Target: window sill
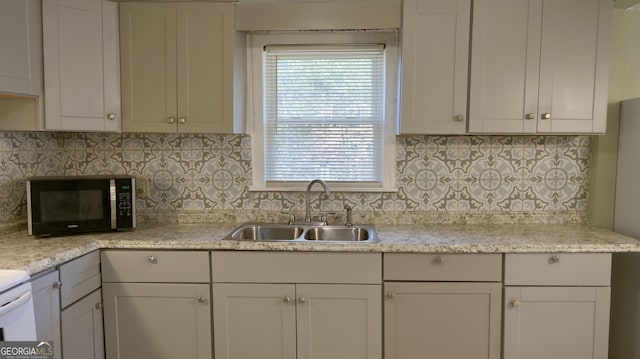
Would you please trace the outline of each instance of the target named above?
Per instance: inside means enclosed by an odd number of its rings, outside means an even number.
[[[329,189],[333,192],[344,192],[373,193],[398,193],[398,187],[386,188],[363,188],[332,186],[330,184]],[[250,192],[306,192],[306,185],[302,186],[294,186],[272,187],[262,187],[250,186],[249,189]],[[314,186],[312,190],[314,192],[322,192],[321,186]]]

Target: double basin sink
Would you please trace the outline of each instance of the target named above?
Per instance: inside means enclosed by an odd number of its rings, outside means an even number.
[[[347,242],[368,243],[377,242],[376,232],[372,225],[355,225],[351,226],[339,225],[310,225],[262,223],[246,223],[236,229],[223,239],[228,240],[246,241],[311,242],[315,241],[330,242]]]

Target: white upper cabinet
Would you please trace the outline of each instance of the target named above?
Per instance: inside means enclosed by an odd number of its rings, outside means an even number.
[[[45,0],[43,4],[43,33],[45,85],[45,128],[51,130],[102,131],[119,131],[121,127],[120,114],[120,98],[117,3],[103,0]]]
[[[476,133],[604,133],[606,124],[611,18],[612,5],[610,0],[476,0],[474,4],[471,54],[469,102],[469,132]]]
[[[15,95],[40,96],[42,92],[42,40],[41,7],[39,0],[0,0],[0,50],[0,93]]]
[[[234,46],[234,5],[230,3],[124,3],[120,5],[120,17],[123,106],[123,130],[129,132],[172,132],[231,133],[234,129]]]
[[[410,134],[456,134],[465,133],[466,127],[470,23],[471,0],[404,0],[403,5],[402,50],[402,99],[399,132]]]

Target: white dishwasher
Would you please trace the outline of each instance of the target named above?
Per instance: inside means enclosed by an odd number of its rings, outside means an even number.
[[[36,341],[36,334],[34,312],[31,285],[29,281],[29,276],[25,271],[19,270],[0,270],[0,341]]]

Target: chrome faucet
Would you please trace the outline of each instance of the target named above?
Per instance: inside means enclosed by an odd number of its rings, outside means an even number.
[[[309,182],[306,189],[306,211],[304,219],[305,222],[311,222],[311,206],[310,199],[311,189],[313,185],[317,183],[321,185],[324,189],[326,195],[328,196],[330,195],[330,191],[328,186],[326,182],[320,179],[314,179]]]

